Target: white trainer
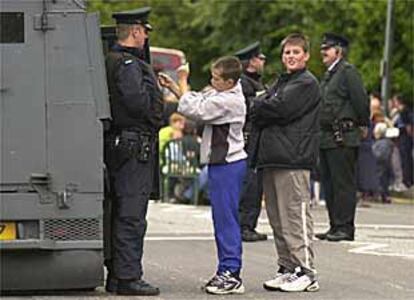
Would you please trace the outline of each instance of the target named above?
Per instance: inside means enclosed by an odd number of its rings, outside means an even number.
[[[317,280],[316,279],[312,279],[310,276],[305,273],[301,271],[300,267],[299,267],[295,269],[295,273],[291,274],[285,283],[281,284],[280,289],[281,291],[290,292],[315,292],[319,290],[319,284]]]
[[[263,287],[267,290],[272,291],[276,291],[280,290],[280,286],[286,282],[291,275],[293,273],[287,272],[282,273],[280,270],[279,270],[274,278],[267,281],[263,283]]]

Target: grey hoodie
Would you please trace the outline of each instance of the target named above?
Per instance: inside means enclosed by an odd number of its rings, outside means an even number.
[[[178,112],[195,121],[200,121],[205,124],[202,138],[200,158],[201,163],[206,164],[224,164],[244,159],[248,156],[244,150],[243,128],[245,120],[246,110],[245,99],[243,95],[240,80],[232,89],[219,92],[213,89],[206,92],[186,92],[180,99],[178,108]]]

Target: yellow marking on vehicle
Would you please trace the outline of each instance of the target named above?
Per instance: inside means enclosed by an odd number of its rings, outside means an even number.
[[[16,224],[13,222],[0,222],[0,240],[12,240],[16,239]]]

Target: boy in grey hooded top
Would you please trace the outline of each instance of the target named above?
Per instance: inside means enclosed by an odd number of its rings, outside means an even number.
[[[202,137],[200,159],[202,164],[223,164],[245,159],[247,155],[244,150],[244,142],[242,130],[244,125],[246,110],[244,99],[240,82],[237,82],[232,88],[222,91],[218,91],[213,88],[205,92],[187,92],[181,97],[178,108],[178,112],[193,120],[200,121],[205,124]]]
[[[212,89],[204,92],[188,92],[187,80],[188,74],[179,79],[180,87],[165,78],[160,77],[160,83],[169,88],[180,98],[177,111],[189,118],[201,121],[205,124],[202,138],[201,151],[201,162],[208,164],[208,187],[213,219],[218,258],[219,261],[216,274],[205,286],[205,292],[213,294],[240,294],[244,292],[244,286],[240,278],[242,247],[238,211],[240,192],[246,169],[246,159],[247,155],[244,150],[243,128],[245,120],[246,110],[245,100],[239,79],[242,71],[241,62],[235,57],[222,57],[213,64],[211,70],[212,77],[211,82]]]

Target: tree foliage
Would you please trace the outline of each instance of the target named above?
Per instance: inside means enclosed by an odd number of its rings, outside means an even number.
[[[89,11],[100,11],[102,24],[112,24],[111,12],[133,9],[148,5],[154,9],[149,18],[155,29],[151,36],[151,45],[181,49],[185,52],[192,67],[192,83],[196,88],[206,84],[209,77],[208,70],[209,65],[214,58],[232,53],[256,40],[261,42],[263,51],[267,56],[266,79],[270,80],[283,70],[280,60],[280,50],[279,45],[284,36],[292,32],[303,32],[311,39],[311,59],[309,67],[317,76],[322,76],[324,69],[320,57],[319,50],[322,34],[328,31],[344,34],[351,42],[349,61],[357,66],[362,75],[367,89],[371,91],[380,89],[380,69],[383,52],[386,20],[387,0],[283,0],[278,1],[230,0],[147,0],[127,1],[102,0],[88,2]],[[413,97],[414,11],[414,1],[406,0],[394,0],[394,43],[392,59],[392,82],[393,92],[402,92],[411,102]]]

